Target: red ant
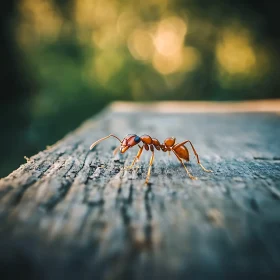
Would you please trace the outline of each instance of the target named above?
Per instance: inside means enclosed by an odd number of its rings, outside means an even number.
[[[145,183],[147,184],[149,180],[151,169],[154,159],[154,148],[160,151],[161,150],[164,152],[168,152],[172,151],[181,163],[185,169],[187,173],[191,179],[198,179],[191,175],[184,163],[183,160],[189,161],[189,153],[187,147],[184,145],[189,142],[197,159],[197,162],[205,172],[213,172],[204,168],[200,162],[199,157],[194,147],[191,142],[192,141],[187,140],[183,142],[176,144],[176,139],[173,137],[164,139],[164,144],[160,144],[160,143],[156,138],[152,138],[148,135],[143,135],[140,137],[135,134],[128,134],[122,141],[116,136],[112,134],[109,135],[94,142],[90,147],[90,150],[94,148],[97,144],[106,139],[110,137],[114,137],[120,141],[121,145],[114,150],[114,154],[116,154],[118,150],[122,153],[124,153],[130,148],[138,144],[139,150],[131,165],[125,168],[131,169],[135,163],[135,162],[139,160],[144,147],[147,151],[150,149],[152,153],[149,164],[149,167]],[[143,144],[141,147],[139,144],[141,141]]]

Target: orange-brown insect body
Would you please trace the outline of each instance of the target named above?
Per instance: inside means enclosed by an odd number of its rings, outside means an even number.
[[[200,165],[203,170],[207,172],[212,172],[204,168],[200,162],[199,157],[192,143],[188,140],[176,144],[176,140],[174,137],[166,138],[162,144],[156,138],[152,138],[148,135],[143,135],[140,137],[135,134],[129,134],[121,141],[117,136],[110,134],[110,135],[100,139],[92,144],[90,148],[91,150],[95,146],[100,142],[112,136],[119,140],[120,144],[121,142],[119,149],[121,153],[125,153],[129,149],[137,144],[139,147],[138,153],[130,167],[132,167],[137,160],[139,160],[143,150],[144,149],[148,151],[151,150],[152,154],[149,165],[148,174],[147,173],[146,183],[148,182],[154,158],[154,149],[161,150],[164,152],[168,152],[172,151],[184,167],[186,171],[191,179],[197,179],[191,175],[186,167],[183,162],[183,160],[189,161],[189,152],[185,144],[188,143],[190,144],[195,155],[197,159],[197,163]],[[118,150],[116,148],[115,152]]]
[[[158,150],[161,150],[165,152],[167,151],[171,151],[171,148],[174,146],[175,142],[175,138],[172,137],[170,138],[165,139],[164,143],[162,145],[156,138],[152,138],[148,135],[143,135],[140,137],[134,134],[128,134],[121,142],[120,152],[123,153],[127,151],[130,148],[140,143],[141,142],[143,143],[143,147],[148,151],[149,150],[154,151],[154,148]],[[180,151],[179,147],[177,151]]]
[[[174,150],[179,157],[187,161],[189,161],[189,153],[188,149],[184,146],[179,146],[174,149]]]

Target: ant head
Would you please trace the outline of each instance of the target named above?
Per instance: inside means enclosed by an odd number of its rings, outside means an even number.
[[[135,134],[129,134],[122,140],[120,150],[121,153],[125,153],[128,149],[138,144],[141,140],[141,138]]]

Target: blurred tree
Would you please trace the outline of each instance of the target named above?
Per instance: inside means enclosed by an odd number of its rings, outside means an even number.
[[[0,49],[1,60],[0,67],[1,94],[0,108],[1,116],[0,120],[1,132],[2,130],[0,141],[0,177],[9,172],[18,166],[19,162],[23,162],[23,158],[25,154],[30,152],[29,148],[24,135],[29,123],[29,108],[28,99],[30,96],[31,88],[31,84],[28,80],[30,73],[27,76],[25,65],[23,61],[23,55],[16,41],[15,31],[15,27],[17,16],[16,8],[17,0],[12,0],[10,1],[5,1],[1,4],[0,15],[0,36],[1,40]],[[32,81],[32,85],[36,85],[36,81]]]

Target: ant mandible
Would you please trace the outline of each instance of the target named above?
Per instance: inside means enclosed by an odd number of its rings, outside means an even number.
[[[191,175],[184,163],[183,160],[189,161],[189,152],[185,144],[188,143],[190,144],[195,155],[197,159],[197,162],[205,172],[213,172],[210,170],[206,170],[200,162],[199,157],[195,149],[190,140],[187,140],[180,143],[176,144],[176,140],[174,137],[166,138],[162,145],[156,138],[152,138],[148,135],[143,135],[140,137],[135,134],[128,134],[122,141],[116,136],[112,134],[107,136],[100,139],[95,142],[89,147],[91,151],[96,145],[102,141],[107,139],[110,137],[114,137],[119,140],[120,144],[114,151],[114,156],[118,150],[122,153],[124,153],[130,148],[138,144],[139,150],[131,165],[125,168],[129,169],[132,168],[135,162],[139,160],[142,153],[143,149],[147,150],[151,150],[152,153],[149,164],[149,167],[145,183],[147,184],[149,180],[152,166],[154,159],[154,148],[160,151],[161,150],[164,152],[168,152],[172,151],[181,163],[185,169],[189,177],[194,180],[198,178]],[[140,142],[143,142],[142,146],[139,145]]]

